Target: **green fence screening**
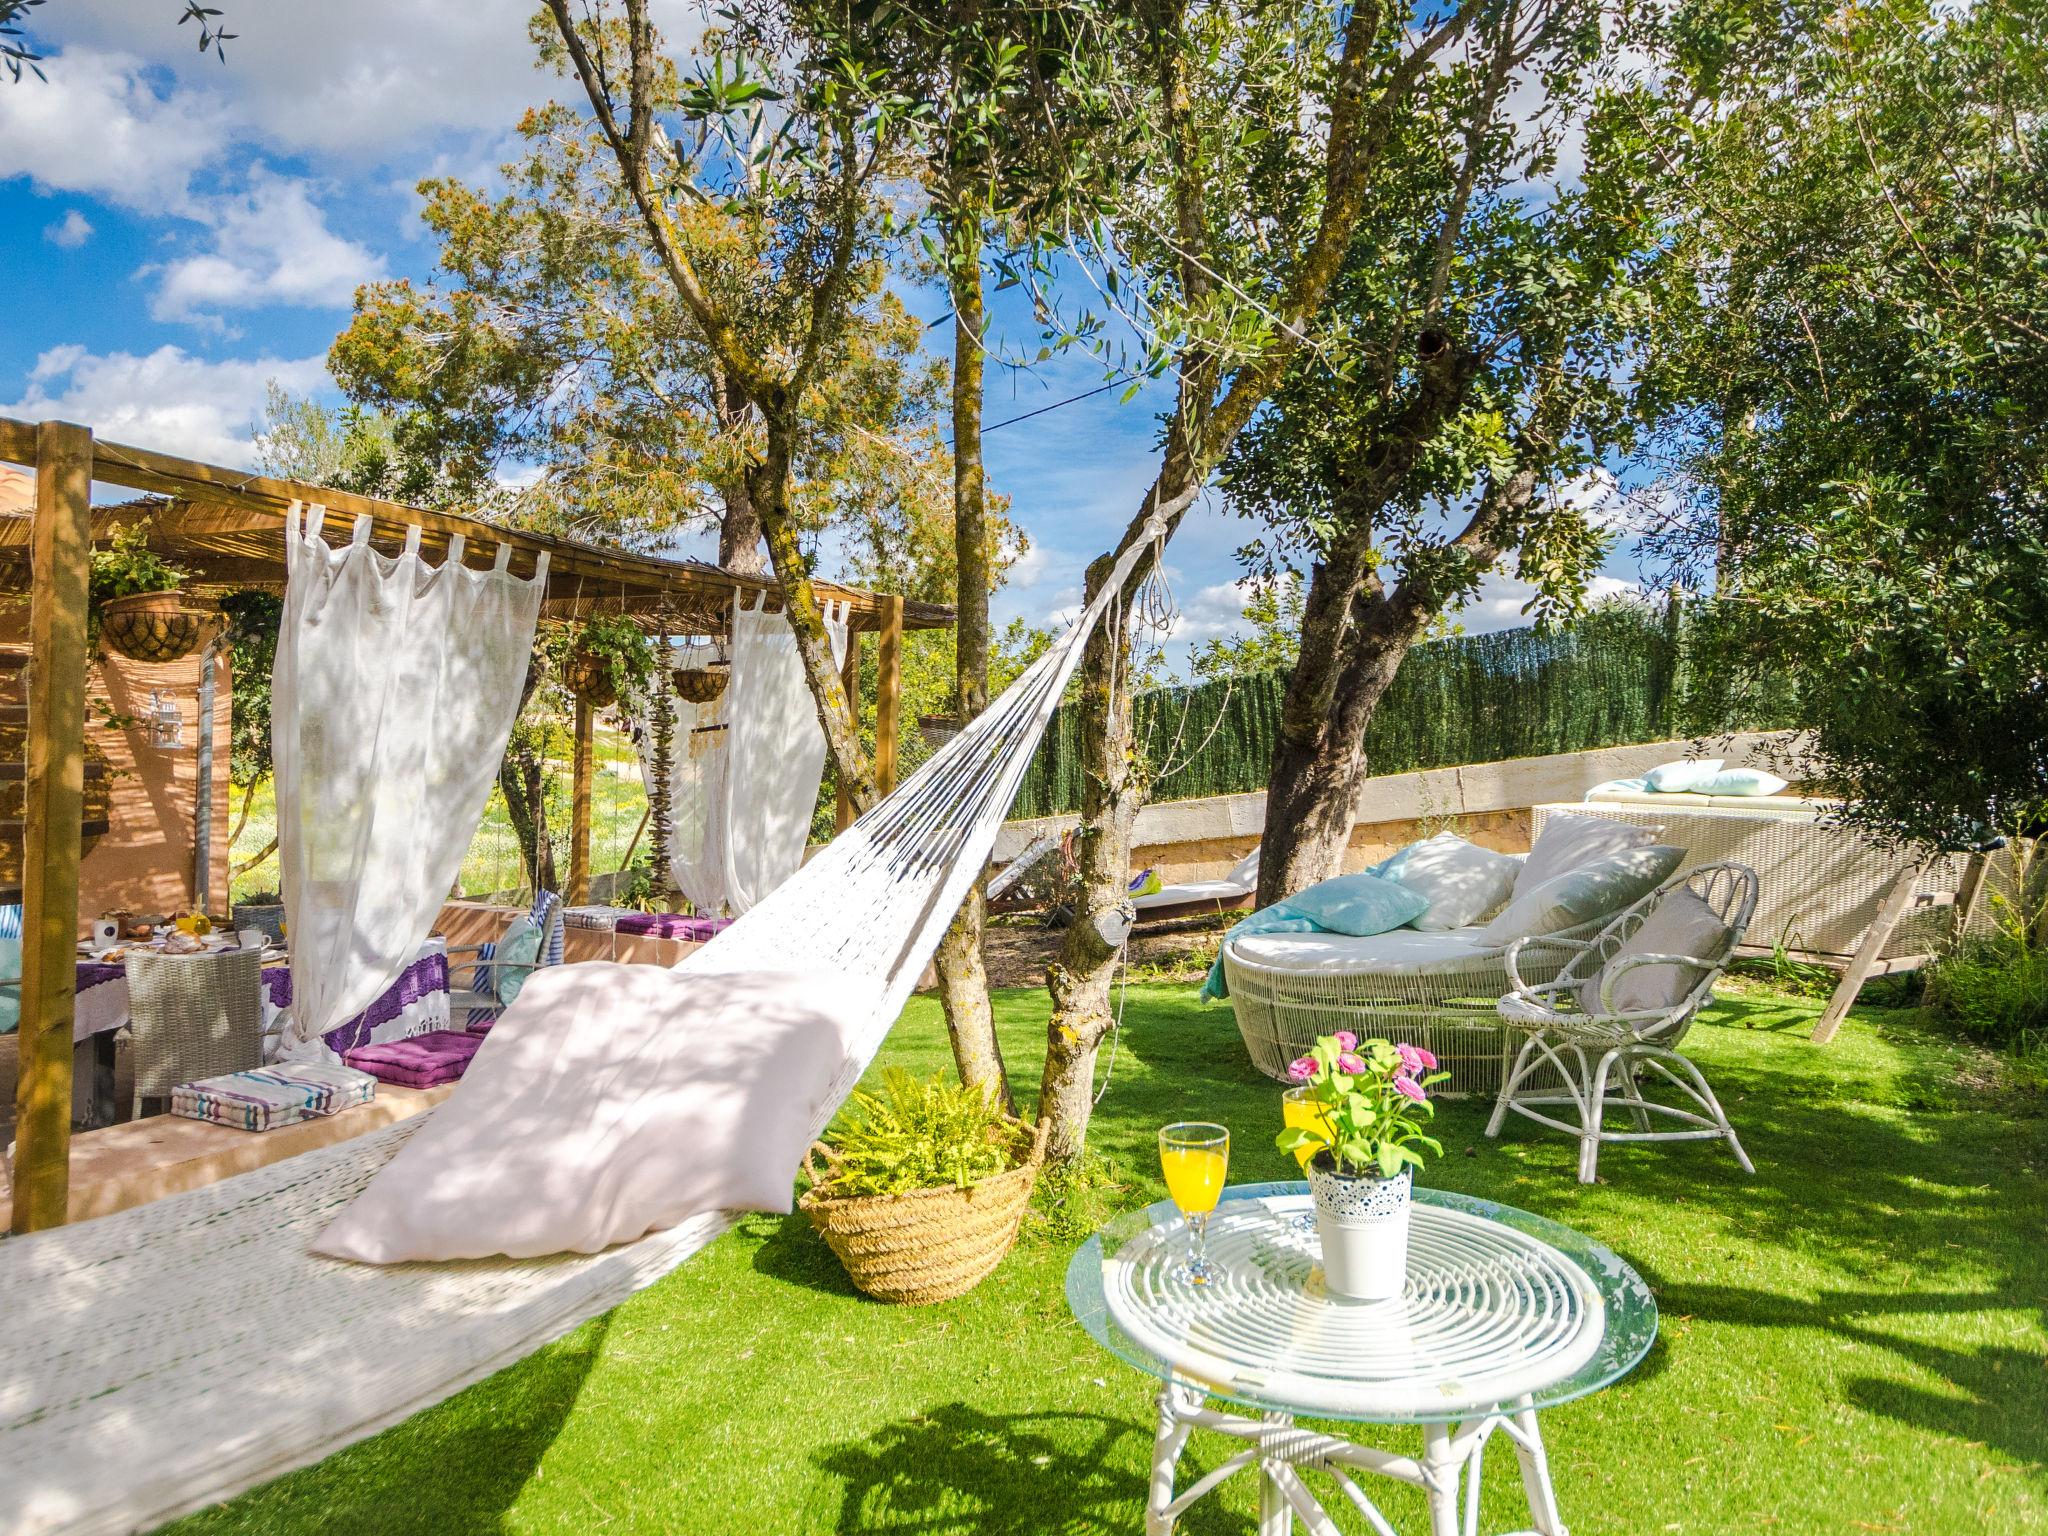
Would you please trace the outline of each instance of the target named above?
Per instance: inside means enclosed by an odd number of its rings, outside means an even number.
[[[1689,622],[1673,625],[1661,611],[1618,605],[1595,610],[1566,630],[1521,629],[1421,643],[1410,652],[1367,729],[1368,771],[1383,774],[1569,752],[1739,728],[1771,728],[1790,723],[1786,703],[1736,707],[1692,683],[1687,662]],[[1177,800],[1263,789],[1270,767],[1287,675],[1277,671],[1152,691],[1137,698],[1135,714],[1141,753],[1155,778],[1150,799]],[[1024,779],[1012,815],[1020,818],[1077,811],[1082,793],[1077,711],[1060,707]]]

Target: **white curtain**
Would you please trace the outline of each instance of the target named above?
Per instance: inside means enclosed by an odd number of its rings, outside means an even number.
[[[801,867],[828,749],[792,629],[784,615],[756,611],[736,612],[733,623],[732,678],[727,690],[726,818],[724,848],[726,899],[735,916],[745,912]],[[843,665],[847,635],[845,605],[830,604],[824,614],[835,666]]]
[[[369,544],[370,519],[357,519],[350,544],[332,549],[320,535],[325,509],[294,506],[285,525],[288,581],[273,676],[273,748],[281,875],[293,974],[293,1020],[286,1034],[287,1054],[322,1055],[318,1036],[364,1009],[395,980],[423,941],[455,880],[495,778],[514,718],[546,582],[546,555],[531,579],[516,579],[507,568],[511,546],[500,543],[494,570],[466,570],[458,537],[439,568],[422,561],[415,527],[398,558],[380,555]]]
[[[726,900],[724,837],[728,731],[723,728],[728,692],[712,703],[699,705],[677,699],[659,675],[653,686],[667,691],[674,716],[670,761],[671,842],[669,863],[672,882],[702,914],[720,914]],[[654,783],[653,704],[643,699],[636,707],[633,733],[645,780]],[[689,644],[671,650],[668,665],[675,670],[702,670],[718,658],[718,648],[709,644]]]

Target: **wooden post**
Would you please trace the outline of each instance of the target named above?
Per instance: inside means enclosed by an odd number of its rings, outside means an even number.
[[[878,691],[876,721],[875,779],[878,793],[885,795],[896,787],[901,736],[900,709],[902,684],[901,665],[904,607],[901,595],[883,595],[881,599],[881,625],[878,647]]]
[[[567,905],[574,906],[585,904],[589,899],[594,712],[590,703],[579,697],[575,705],[570,864],[567,886]]]
[[[1885,949],[1911,901],[1921,866],[1917,863],[1900,870],[1883,896],[1877,912],[1811,1034],[1813,1042],[1825,1044],[1831,1042],[1863,986],[1878,965]]]
[[[846,640],[845,656],[842,671],[842,685],[846,695],[852,723],[857,737],[861,711],[860,684],[861,638],[859,632],[849,631]],[[837,789],[835,808],[835,830],[844,831],[856,819],[852,802],[842,782]]]
[[[12,1226],[16,1234],[62,1225],[67,1217],[84,740],[92,437],[88,428],[47,421],[37,427],[35,508],[33,525],[23,885],[24,925]]]

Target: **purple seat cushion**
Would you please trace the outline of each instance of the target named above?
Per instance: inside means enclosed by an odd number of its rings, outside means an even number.
[[[619,916],[615,925],[616,933],[694,942],[707,942],[731,923],[732,919],[667,913],[630,913]]]
[[[416,1088],[428,1088],[461,1078],[483,1041],[482,1035],[460,1031],[438,1030],[398,1040],[361,1046],[344,1053],[346,1065],[371,1074],[384,1082]]]

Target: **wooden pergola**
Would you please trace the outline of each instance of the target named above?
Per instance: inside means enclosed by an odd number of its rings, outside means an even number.
[[[372,546],[395,555],[414,527],[429,561],[445,560],[452,539],[461,537],[464,564],[487,569],[506,545],[514,572],[531,575],[542,552],[550,559],[543,617],[570,620],[608,611],[658,619],[678,634],[725,634],[733,606],[780,606],[774,579],[525,531],[331,488],[272,478],[99,439],[84,425],[0,419],[0,457],[36,474],[32,514],[0,515],[0,590],[31,593],[23,889],[24,929],[12,1225],[17,1233],[61,1224],[67,1211],[71,1079],[86,700],[88,579],[92,546],[130,523],[146,522],[150,547],[190,573],[187,588],[201,593],[284,588],[286,511],[296,502],[326,508],[331,535],[367,516]],[[951,625],[951,608],[818,582],[819,600],[845,604],[848,615],[847,693],[856,702],[862,634],[877,635],[876,780],[885,791],[894,785],[900,737],[902,633]],[[593,722],[589,705],[578,704],[568,899],[587,900]],[[95,507],[91,500],[94,483],[145,493],[145,500]]]

